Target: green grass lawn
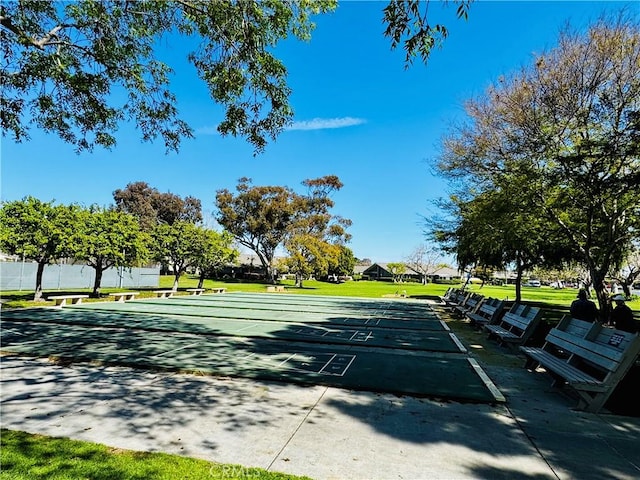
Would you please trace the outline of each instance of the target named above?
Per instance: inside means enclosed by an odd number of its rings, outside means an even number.
[[[319,295],[379,298],[384,296],[405,295],[412,297],[435,297],[443,295],[450,285],[440,284],[397,283],[370,281],[351,281],[339,284],[309,280],[304,282],[302,288],[295,287],[293,281],[279,282],[286,287],[288,293],[315,294]],[[522,301],[540,303],[543,308],[545,304],[551,307],[568,307],[577,295],[577,289],[553,289],[549,287],[522,287]],[[11,291],[9,292],[0,292],[4,307],[15,308],[46,305],[53,305],[55,302],[32,302],[33,291]],[[229,282],[205,280],[204,288],[225,287],[230,292],[266,292],[266,284],[251,282]],[[500,286],[471,284],[470,290],[489,297],[511,300],[515,300],[515,286]],[[141,292],[138,298],[155,297],[153,289],[170,289],[173,285],[173,276],[161,276],[158,287],[136,290]],[[186,295],[185,289],[197,287],[198,281],[196,277],[186,275],[180,278],[179,289]],[[85,301],[100,301],[109,300],[109,293],[128,289],[102,289],[100,299],[89,299]],[[46,291],[44,296],[63,293],[90,293],[90,289],[75,289],[71,291]],[[640,311],[640,297],[627,303],[633,311]]]
[[[35,480],[39,479],[54,480],[86,479],[99,480],[125,479],[136,480],[217,479],[292,480],[302,480],[307,478],[267,471],[262,469],[215,463],[174,455],[130,451],[113,448],[98,444],[61,438],[55,438],[2,429],[0,433],[0,479],[13,480]]]

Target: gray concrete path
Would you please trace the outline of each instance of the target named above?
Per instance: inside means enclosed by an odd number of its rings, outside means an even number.
[[[126,449],[165,452],[307,476],[320,479],[635,479],[640,478],[640,419],[602,414],[589,414],[572,410],[574,401],[549,389],[548,378],[514,367],[483,367],[509,400],[497,406],[438,401],[315,386],[306,387],[249,380],[150,372],[114,367],[98,367],[85,365],[59,366],[45,360],[3,356],[0,364],[1,427],[35,433],[86,440]]]

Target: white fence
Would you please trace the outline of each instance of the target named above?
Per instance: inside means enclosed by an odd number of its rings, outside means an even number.
[[[59,290],[83,288],[93,288],[95,277],[95,271],[92,267],[79,265],[54,265],[46,265],[43,272],[43,289],[54,290]],[[155,268],[111,268],[104,271],[101,283],[102,288],[125,288],[158,287],[160,275],[160,267]],[[10,291],[35,290],[37,264],[32,262],[0,262],[0,291]]]

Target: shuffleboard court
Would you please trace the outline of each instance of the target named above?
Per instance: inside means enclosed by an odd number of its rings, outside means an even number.
[[[184,333],[169,335],[165,333],[131,329],[120,329],[59,324],[15,322],[2,318],[2,351],[38,356],[44,356],[145,368],[199,372],[211,374],[334,386],[345,388],[447,398],[464,401],[487,402],[504,401],[504,398],[473,359],[460,355],[442,355],[412,354],[395,349],[373,350],[350,346],[328,345],[230,337],[215,337]]]
[[[286,297],[278,295],[279,309],[269,308],[277,297],[267,294],[223,294],[212,300],[193,297],[89,303],[61,308],[50,307],[3,311],[0,333],[3,352],[87,361],[149,369],[164,369],[322,385],[483,402],[503,401],[504,398],[455,336],[431,311],[429,305],[400,301],[397,307],[390,301],[295,296],[295,302],[288,306]]]
[[[165,332],[169,334],[178,333],[187,333],[226,336],[255,337],[329,344],[362,345],[369,347],[392,348],[450,353],[463,353],[467,350],[450,331],[423,331],[400,328],[378,328],[365,325],[361,327],[352,328],[327,324],[308,324],[286,321],[208,317],[203,314],[193,315],[181,315],[182,310],[172,303],[168,303],[164,314],[150,314],[143,309],[134,308],[145,305],[131,302],[124,309],[122,304],[105,303],[102,307],[96,303],[90,308],[70,308],[60,309],[44,308],[12,311],[3,316],[3,320],[11,320],[15,322],[39,322],[51,324],[81,325],[87,327],[126,328],[141,330]]]
[[[301,307],[294,309],[281,311],[264,308],[250,308],[246,305],[239,308],[233,308],[233,303],[224,307],[215,302],[211,304],[205,301],[190,300],[187,296],[180,299],[151,299],[139,300],[116,304],[107,302],[82,304],[68,307],[80,310],[100,310],[108,312],[119,311],[125,313],[168,314],[193,317],[258,320],[270,320],[284,322],[320,324],[328,324],[338,326],[388,328],[399,329],[448,331],[449,327],[436,316],[424,319],[411,319],[397,318],[392,313],[369,315],[361,314],[356,316],[340,314],[339,312],[331,313],[309,312]]]
[[[374,312],[378,314],[393,313],[396,317],[421,318],[435,317],[435,313],[425,301],[406,299],[379,299],[348,297],[327,297],[312,295],[272,293],[267,294],[261,293],[255,293],[235,292],[222,295],[212,294],[207,294],[196,297],[186,298],[193,301],[199,301],[218,302],[226,305],[235,303],[249,305],[254,304],[275,309],[287,309],[302,306],[308,311],[317,311],[322,312],[326,311],[339,310],[344,314],[356,315],[364,313],[370,315]],[[185,297],[176,296],[171,299],[177,301],[185,299]],[[268,298],[268,303],[264,298]]]
[[[281,312],[297,312],[345,315],[352,317],[370,318],[374,317],[381,318],[391,316],[395,319],[420,320],[438,320],[437,314],[426,304],[405,305],[401,308],[393,308],[388,304],[392,302],[380,303],[368,302],[364,303],[358,302],[345,302],[344,307],[339,304],[316,301],[311,297],[308,304],[305,299],[311,296],[304,296],[304,298],[294,298],[290,301],[286,298],[282,298],[275,294],[228,294],[222,295],[207,294],[198,296],[179,296],[171,297],[170,301],[177,304],[188,305],[204,304],[226,308],[276,311]],[[264,301],[267,295],[271,297],[268,302]],[[153,298],[139,301],[155,301]],[[292,295],[289,297],[299,297],[302,295]]]

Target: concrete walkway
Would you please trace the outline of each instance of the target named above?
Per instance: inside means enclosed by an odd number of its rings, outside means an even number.
[[[574,401],[549,389],[549,378],[512,366],[483,367],[509,401],[502,405],[463,404],[315,386],[306,387],[249,380],[149,372],[116,367],[58,366],[45,360],[7,356],[1,357],[1,424],[4,428],[91,441],[126,449],[165,452],[307,476],[318,480],[325,479],[626,479],[640,479],[640,419],[604,414],[590,414],[573,411]]]

